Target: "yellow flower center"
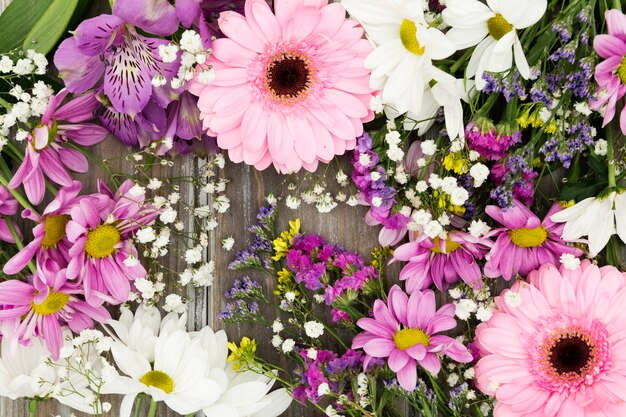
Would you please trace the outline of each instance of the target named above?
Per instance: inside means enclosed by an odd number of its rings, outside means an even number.
[[[421,55],[425,52],[425,48],[421,46],[417,38],[416,34],[417,28],[414,22],[407,19],[404,19],[400,27],[400,38],[403,45],[408,51],[416,55]]]
[[[513,30],[513,26],[499,13],[493,17],[488,20],[487,23],[489,33],[494,39],[499,40],[508,33]]]
[[[121,237],[120,233],[113,225],[103,224],[88,232],[87,237],[87,241],[85,245],[85,251],[91,258],[103,258],[115,253],[115,245],[120,241]]]
[[[401,350],[405,350],[409,348],[418,344],[421,344],[425,346],[429,346],[429,337],[426,333],[421,330],[417,329],[407,328],[398,331],[394,336],[394,342],[397,348]]]
[[[448,237],[447,237],[445,241],[445,253],[447,254],[454,252],[462,246],[461,244],[453,241]],[[436,238],[435,238],[433,242],[436,246],[430,249],[430,251],[435,253],[440,254],[444,253],[441,249],[440,238],[438,237]]]
[[[38,304],[32,303],[32,309],[35,313],[39,315],[46,316],[51,315],[59,311],[65,307],[69,300],[70,294],[63,293],[50,291],[47,297],[42,303]]]
[[[140,382],[147,386],[155,387],[163,391],[167,394],[172,393],[174,386],[174,382],[172,378],[167,374],[160,371],[152,370],[143,375],[140,379]]]
[[[617,70],[617,74],[623,84],[626,84],[626,55],[622,60],[621,64],[620,65]]]
[[[513,244],[519,247],[526,248],[536,247],[539,246],[545,242],[548,236],[548,232],[543,226],[539,226],[539,227],[531,229],[526,228],[522,228],[514,229],[509,232],[510,238]]]
[[[44,237],[40,245],[45,248],[49,248],[54,246],[62,240],[65,236],[65,229],[70,217],[66,215],[54,215],[46,217],[44,224]]]

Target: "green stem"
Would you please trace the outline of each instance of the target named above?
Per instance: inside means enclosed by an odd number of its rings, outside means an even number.
[[[23,243],[19,237],[15,228],[9,216],[5,215],[3,217],[11,233],[16,245],[20,251],[24,248],[24,244]],[[36,272],[36,268],[32,260],[28,261],[28,266],[32,273],[35,274]]]
[[[450,68],[450,74],[454,74],[468,59],[473,51],[474,50],[470,48],[465,51],[465,52]]]
[[[0,98],[0,106],[4,107],[6,110],[10,111],[12,107],[9,102],[8,102],[1,97]]]
[[[29,401],[29,417],[36,417],[37,411],[38,400],[34,399],[33,399]]]
[[[135,404],[135,410],[134,417],[139,417],[141,409],[141,406],[143,398],[143,394],[139,394],[136,399]]]
[[[613,4],[612,6],[613,8],[622,11],[621,0],[613,0]]]
[[[607,127],[607,151],[608,173],[608,187],[612,188],[616,187],[616,177],[614,155],[614,140],[613,136],[612,127],[610,123]]]
[[[157,406],[157,402],[153,399],[151,398],[150,408],[149,410],[148,417],[155,417],[156,413]]]

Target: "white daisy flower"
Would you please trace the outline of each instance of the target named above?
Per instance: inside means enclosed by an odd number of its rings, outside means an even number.
[[[197,411],[214,403],[226,389],[224,370],[211,369],[211,377],[208,376],[208,358],[202,347],[192,341],[189,335],[184,330],[176,330],[166,336],[160,335],[154,345],[154,363],[145,356],[118,341],[113,343],[111,347],[112,356],[117,366],[124,375],[119,375],[104,384],[102,393],[124,394],[119,413],[119,417],[130,417],[136,396],[141,393],[147,394],[156,402],[165,402],[168,407],[179,414],[186,415]]]
[[[623,242],[626,242],[626,192],[618,193],[614,191],[604,198],[591,197],[581,201],[573,206],[554,214],[550,218],[553,222],[565,223],[562,238],[567,241],[575,241],[587,235],[590,254],[593,258],[606,246],[612,235],[617,234]]]
[[[175,313],[167,314],[162,320],[160,311],[154,306],[149,307],[142,304],[137,307],[135,314],[126,307],[120,307],[121,314],[119,320],[111,320],[106,324],[113,329],[114,333],[110,332],[113,337],[130,349],[139,353],[151,362],[154,362],[154,354],[156,341],[159,336],[165,336],[176,330],[184,330],[186,323],[186,313],[181,316]]]
[[[342,0],[342,4],[350,14],[362,24],[369,38],[377,47],[365,60],[365,66],[373,70],[370,79],[371,88],[382,90],[382,101],[394,107],[400,115],[408,111],[416,114],[420,114],[425,89],[431,79],[432,60],[440,60],[451,56],[455,51],[455,45],[438,29],[429,27],[424,17],[422,0]]]
[[[442,13],[445,23],[452,27],[446,34],[449,40],[453,42],[459,50],[464,49],[477,45],[471,56],[466,73],[467,78],[475,77],[477,90],[482,90],[486,83],[483,79],[484,72],[503,72],[512,68],[514,57],[516,67],[524,79],[528,79],[531,74],[517,31],[528,27],[538,22],[545,13],[547,6],[547,0],[487,0],[487,5],[477,0],[447,0],[446,8]]]

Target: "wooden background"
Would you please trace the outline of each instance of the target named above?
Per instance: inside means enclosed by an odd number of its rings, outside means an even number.
[[[278,175],[271,167],[262,173],[247,166],[228,163],[223,171],[230,181],[226,195],[231,201],[231,209],[218,217],[219,226],[212,234],[207,259],[215,260],[216,270],[214,284],[205,290],[190,290],[189,294],[195,300],[188,308],[188,329],[198,329],[208,324],[216,329],[225,328],[230,340],[237,340],[246,335],[257,338],[259,354],[270,361],[277,360],[277,353],[270,343],[271,330],[243,325],[222,325],[216,317],[225,305],[223,294],[242,273],[228,270],[227,266],[234,257],[237,250],[244,250],[252,241],[245,229],[254,222],[259,207],[264,204],[264,197],[270,192],[287,195],[285,177]],[[331,241],[342,245],[348,249],[360,251],[366,255],[377,244],[377,230],[366,225],[363,221],[367,209],[363,207],[352,208],[342,204],[326,215],[319,214],[314,206],[303,205],[295,212],[281,205],[278,226],[283,228],[289,219],[300,217],[305,232],[322,234]],[[111,164],[118,171],[128,171],[129,164],[123,161],[123,157],[129,153],[129,149],[115,139],[111,137],[93,149],[95,154],[104,158],[118,159]],[[193,175],[202,161],[192,157],[176,158],[174,168],[164,169],[159,167],[154,172],[155,176],[163,175],[182,176]],[[72,412],[78,417],[88,416],[72,410],[53,399],[39,404],[37,415],[43,417],[69,417]],[[0,398],[0,417],[28,417],[28,403],[23,400],[12,401],[5,398]],[[85,192],[94,191],[97,177],[106,178],[106,174],[92,163],[89,174],[76,176],[83,183]],[[283,415],[292,417],[317,416],[321,413],[294,405]],[[198,192],[188,186],[181,189],[181,195],[190,203],[204,204]],[[104,416],[117,417],[122,396],[112,396],[105,399],[112,404],[112,410]],[[237,243],[231,252],[227,252],[221,248],[221,239],[232,235]],[[184,270],[184,260],[170,255],[167,264],[175,270]],[[171,417],[179,415],[167,408],[164,403],[160,403],[157,417]],[[333,185],[330,189],[336,188],[333,169],[329,169],[328,184]],[[107,0],[96,0],[93,8],[106,8]],[[4,10],[11,0],[0,0],[0,11]],[[148,416],[148,407],[145,400],[141,416]],[[347,156],[341,157],[342,165],[347,165]],[[303,178],[304,174],[295,176],[294,183]]]

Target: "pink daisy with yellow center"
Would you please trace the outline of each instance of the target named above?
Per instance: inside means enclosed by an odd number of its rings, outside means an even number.
[[[219,27],[226,37],[213,41],[213,51],[206,64],[215,70],[215,79],[208,84],[204,84],[198,75],[190,86],[190,91],[199,97],[198,103],[204,128],[212,136],[216,136],[219,147],[227,149],[231,160],[235,162],[243,162],[264,170],[272,163],[279,172],[295,172],[303,168],[313,172],[320,162],[327,163],[334,157],[354,148],[357,137],[363,133],[363,123],[374,118],[369,106],[372,95],[368,80],[370,73],[362,63],[372,49],[357,22],[345,19],[345,11],[339,3],[330,4],[325,0],[276,0],[273,12],[264,0],[247,0],[245,6],[245,17],[231,10],[220,14]]]
[[[494,417],[606,417],[626,415],[626,369],[622,365],[626,359],[626,324],[623,319],[621,307],[626,301],[626,276],[613,267],[598,267],[586,260],[576,269],[557,268],[549,263],[529,274],[528,282],[519,282],[496,298],[496,311],[489,321],[478,326],[476,332],[476,341],[482,357],[475,368],[477,386],[482,392],[497,397]]]

